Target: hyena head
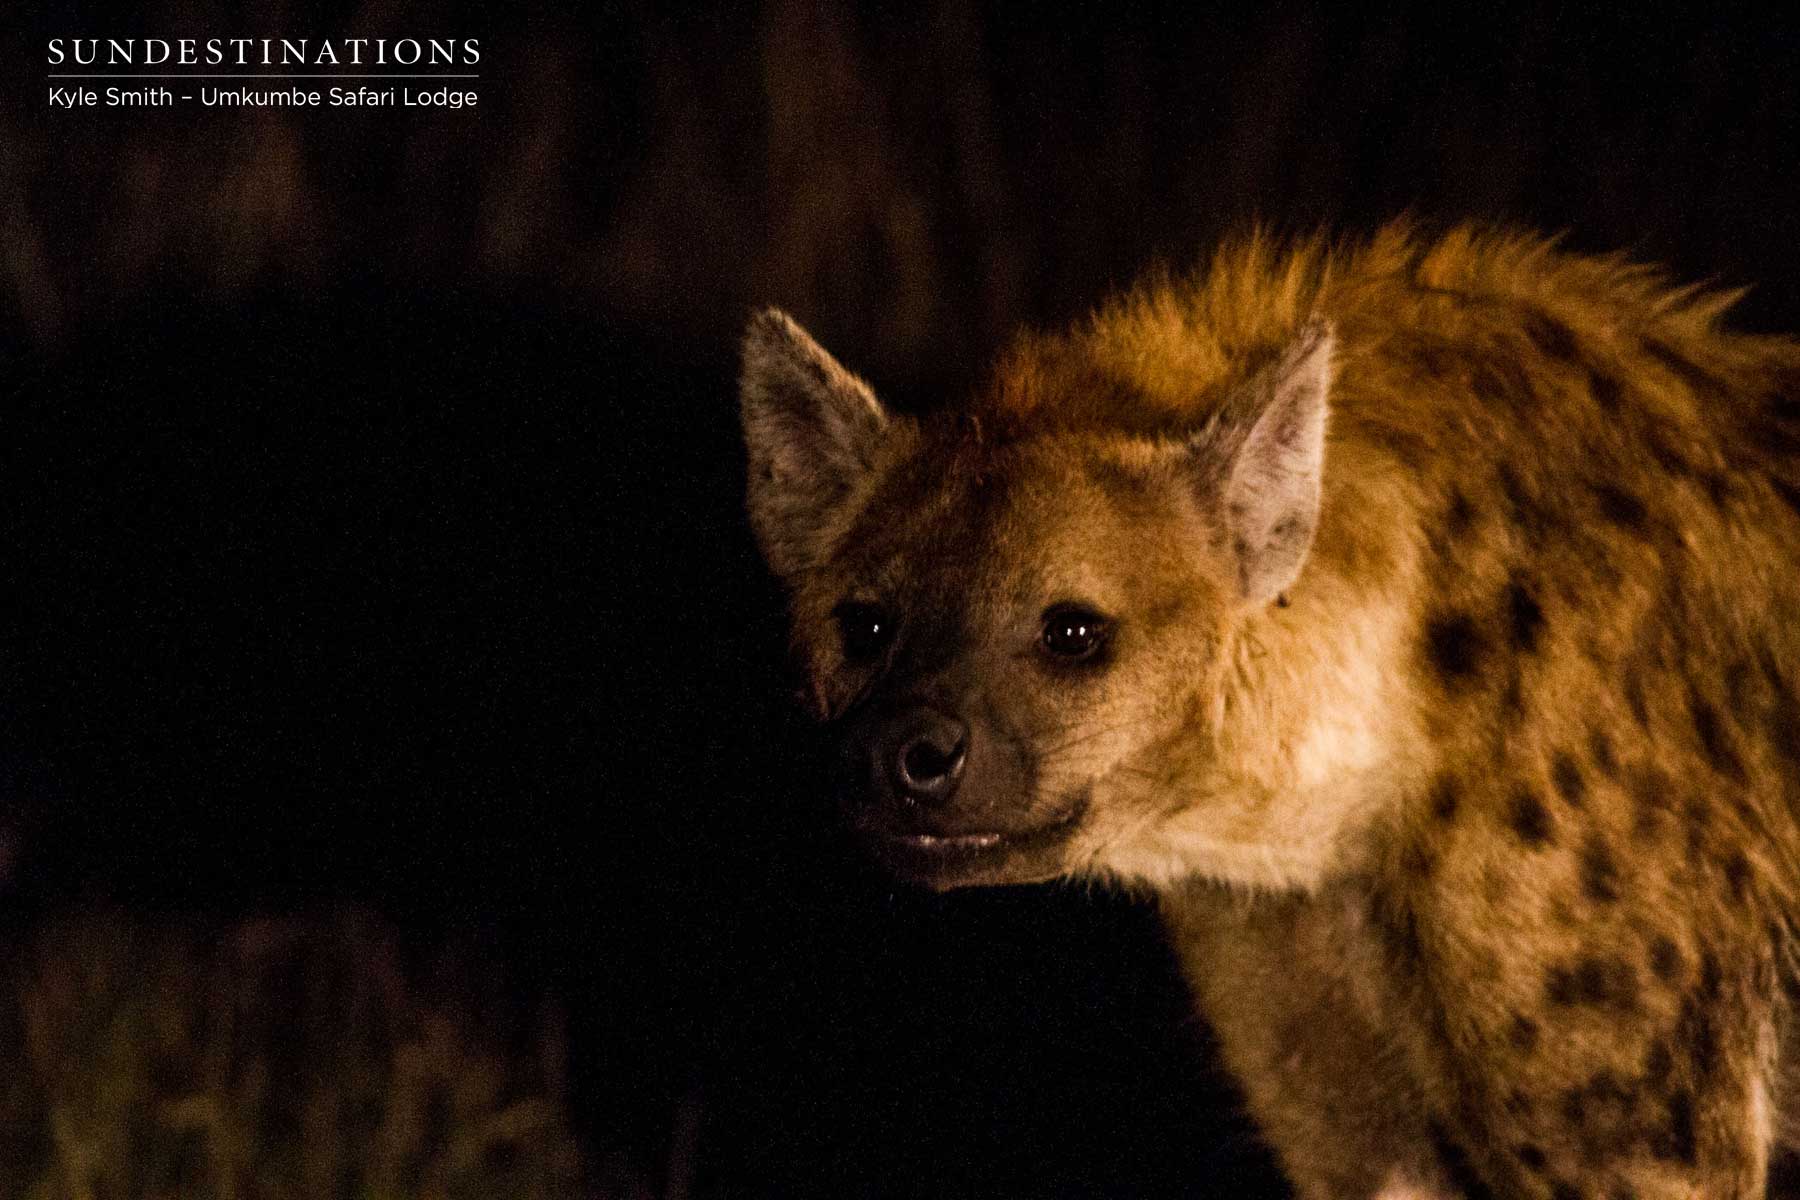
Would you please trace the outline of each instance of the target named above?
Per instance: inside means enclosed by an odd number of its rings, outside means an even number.
[[[769,566],[790,591],[794,647],[814,712],[838,736],[841,795],[850,822],[881,860],[903,876],[935,887],[1024,882],[1108,867],[1107,855],[1167,816],[1216,734],[1231,640],[1247,614],[1277,602],[1304,565],[1318,519],[1331,333],[1316,322],[1223,397],[1199,427],[1171,434],[1123,433],[1100,422],[1018,424],[953,411],[917,418],[893,413],[784,314],[770,310],[753,318],[745,342],[741,390],[751,522]]]

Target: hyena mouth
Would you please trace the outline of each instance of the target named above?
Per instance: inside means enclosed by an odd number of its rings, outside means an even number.
[[[1044,879],[1056,873],[1055,853],[1080,824],[1088,808],[1085,795],[1053,819],[1024,828],[940,833],[895,828],[884,822],[864,820],[857,823],[876,856],[895,873],[917,881],[949,885],[967,882]]]
[[[998,847],[1009,835],[998,832],[986,832],[955,835],[937,835],[926,833],[887,833],[882,835],[909,848],[928,853],[949,855],[987,850]]]

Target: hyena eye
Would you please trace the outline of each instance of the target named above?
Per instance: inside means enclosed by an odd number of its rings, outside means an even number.
[[[833,614],[838,624],[845,657],[854,662],[870,662],[882,655],[893,636],[894,623],[890,615],[880,607],[866,603],[846,602],[837,606]]]
[[[1092,657],[1103,646],[1108,630],[1108,622],[1102,615],[1078,605],[1062,604],[1051,607],[1044,615],[1040,642],[1045,650],[1060,659],[1078,661]]]

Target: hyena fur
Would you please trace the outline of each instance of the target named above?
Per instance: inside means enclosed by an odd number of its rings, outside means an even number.
[[[967,402],[914,416],[891,411],[780,311],[754,316],[744,342],[741,392],[752,528],[791,600],[792,640],[810,704],[840,739],[843,807],[873,852],[899,874],[937,888],[1068,878],[1109,880],[1153,894],[1198,1003],[1267,1138],[1302,1196],[1760,1197],[1771,1157],[1800,1132],[1789,1029],[1800,804],[1800,343],[1722,329],[1731,296],[1668,286],[1657,272],[1512,233],[1464,228],[1432,240],[1395,226],[1353,246],[1245,237],[1188,279],[1154,279],[1061,334],[1021,334]]]

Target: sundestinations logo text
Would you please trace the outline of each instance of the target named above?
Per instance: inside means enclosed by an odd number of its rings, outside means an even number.
[[[150,38],[55,38],[48,41],[46,62],[51,66],[336,66],[474,66],[480,63],[480,39],[388,38],[293,39],[287,38]]]
[[[475,108],[482,51],[479,38],[145,37],[141,38],[52,38],[45,44],[51,109],[195,107],[380,108]]]

